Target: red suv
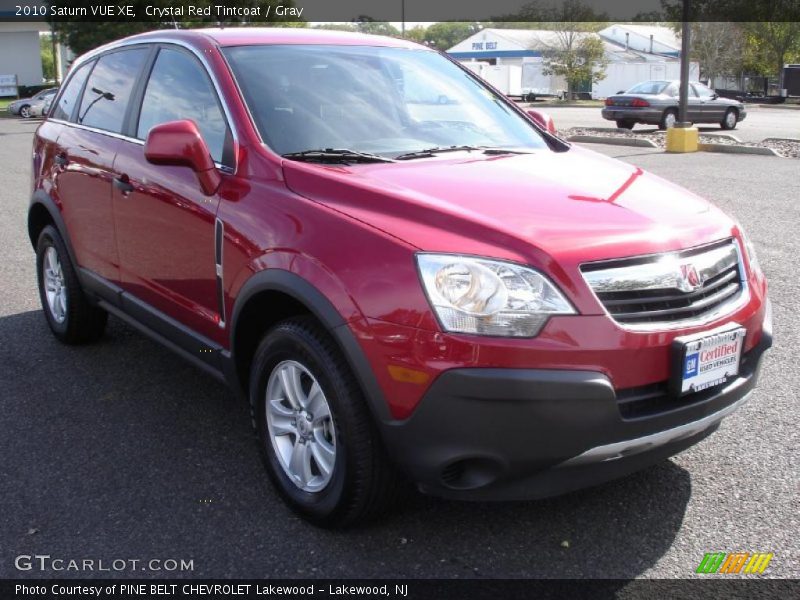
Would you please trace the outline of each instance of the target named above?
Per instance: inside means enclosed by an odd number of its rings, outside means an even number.
[[[342,526],[371,517],[397,497],[404,480],[428,493],[464,499],[518,499],[548,496],[618,477],[682,451],[711,433],[754,390],[762,355],[773,339],[766,281],[742,228],[707,201],[627,164],[569,145],[469,71],[438,52],[398,39],[287,28],[151,32],[104,46],[78,59],[35,138],[29,234],[36,251],[40,295],[48,325],[59,339],[70,344],[98,340],[110,313],[148,334],[248,398],[268,474],[290,505],[316,524]]]

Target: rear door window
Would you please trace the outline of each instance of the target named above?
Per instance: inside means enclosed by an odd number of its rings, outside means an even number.
[[[77,123],[115,133],[122,132],[127,105],[140,71],[149,53],[150,48],[137,48],[132,50],[117,51],[99,58],[88,80],[83,96],[77,118]]]
[[[70,78],[56,106],[52,112],[52,118],[69,121],[73,115],[74,108],[78,101],[84,84],[94,62],[91,62],[81,65]]]

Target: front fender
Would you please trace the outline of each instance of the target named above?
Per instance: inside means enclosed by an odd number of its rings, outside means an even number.
[[[231,317],[231,335],[230,346],[234,365],[237,358],[235,354],[238,319],[249,300],[259,293],[267,291],[280,292],[289,296],[306,306],[328,331],[335,340],[360,384],[372,413],[379,423],[391,420],[387,403],[370,364],[348,323],[357,320],[367,323],[355,304],[338,283],[320,267],[311,261],[299,261],[295,258],[282,265],[296,268],[297,272],[276,266],[255,272],[239,287]],[[268,262],[276,264],[275,257]]]

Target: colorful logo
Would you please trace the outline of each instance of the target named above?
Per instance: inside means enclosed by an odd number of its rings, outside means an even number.
[[[695,353],[690,355],[687,355],[685,361],[684,378],[692,377],[697,375],[699,371],[699,353]]]
[[[747,552],[731,553],[718,552],[716,553],[706,553],[696,570],[696,573],[713,574],[760,574],[764,572],[773,557],[773,553],[751,553]]]
[[[681,274],[680,289],[683,291],[690,292],[699,289],[702,285],[702,280],[696,268],[693,264],[680,264],[680,270]]]

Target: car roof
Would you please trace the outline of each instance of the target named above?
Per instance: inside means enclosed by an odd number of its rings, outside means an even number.
[[[209,28],[180,30],[160,29],[136,35],[108,44],[105,48],[123,43],[144,42],[154,39],[201,43],[210,40],[216,45],[224,47],[246,45],[299,44],[358,45],[423,49],[427,47],[402,39],[345,31],[289,27],[235,27],[233,28]]]
[[[432,51],[425,46],[402,39],[345,31],[290,27],[235,27],[233,28],[211,28],[178,30],[170,29],[158,29],[120,39],[94,49],[78,57],[71,66],[71,70],[107,51],[129,45],[150,42],[173,42],[184,45],[190,45],[201,51],[211,45],[222,47],[253,45],[326,45],[390,47]]]

